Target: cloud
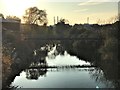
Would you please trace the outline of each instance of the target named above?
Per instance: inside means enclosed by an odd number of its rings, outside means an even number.
[[[83,1],[86,2],[119,2],[119,0],[86,0],[88,1]]]
[[[84,3],[80,3],[79,6],[86,6],[84,5],[88,6],[101,4],[100,2],[82,2]]]
[[[85,6],[86,5],[87,6],[96,5],[106,2],[111,2],[113,0],[87,0],[89,1],[82,2],[79,4],[77,5],[81,6]],[[114,0],[117,1],[119,0]]]
[[[74,10],[74,12],[84,12],[88,10],[89,9],[83,9],[79,10]]]
[[[118,2],[120,0],[42,0],[40,1],[47,2],[83,2],[87,1],[96,2]]]

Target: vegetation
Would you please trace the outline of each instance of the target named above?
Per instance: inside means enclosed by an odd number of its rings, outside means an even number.
[[[6,19],[13,20],[21,21],[21,19],[19,17],[15,16],[7,16]]]
[[[47,14],[45,10],[40,10],[36,7],[32,7],[28,8],[25,12],[25,16],[24,14],[23,18],[26,24],[47,24]]]
[[[57,47],[59,52],[60,53],[66,50],[69,54],[74,55],[76,55],[78,58],[83,59],[90,62],[95,65],[99,66],[104,72],[105,70],[106,77],[110,80],[114,74],[115,81],[119,76],[115,75],[118,74],[117,69],[118,71],[117,66],[119,66],[120,65],[120,61],[118,59],[118,44],[119,46],[118,37],[119,39],[118,32],[118,27],[119,21],[112,24],[100,25],[93,24],[93,25],[76,24],[72,26],[68,24],[64,23],[67,21],[64,19],[60,20],[56,25],[52,26],[40,26],[37,24],[47,24],[47,16],[46,11],[42,10],[40,10],[36,7],[31,7],[26,10],[26,14],[23,16],[25,23],[26,24],[21,24],[21,27],[22,31],[21,31],[17,34],[13,32],[9,32],[5,30],[3,30],[3,62],[2,60],[4,69],[3,72],[5,76],[9,73],[9,76],[6,77],[8,78],[3,80],[7,81],[11,81],[15,78],[16,74],[18,74],[23,70],[29,66],[33,60],[37,58],[37,60],[43,58],[41,59],[45,59],[46,55],[47,55],[48,49],[45,49],[45,51],[41,51],[40,47],[50,45],[59,44],[61,45],[61,49]],[[6,18],[9,19],[19,19],[16,17],[10,16]],[[34,56],[34,51],[36,50],[38,51],[38,55]],[[29,78],[37,78],[32,76],[30,77],[26,77]],[[10,86],[10,82],[6,84]],[[8,69],[12,69],[8,71],[7,72]]]
[[[0,13],[0,18],[4,18],[4,15]]]

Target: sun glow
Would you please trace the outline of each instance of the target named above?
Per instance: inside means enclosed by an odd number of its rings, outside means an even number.
[[[24,13],[26,9],[32,6],[35,6],[37,2],[36,0],[2,0],[2,5],[0,5],[1,10],[4,10],[2,11],[7,15],[15,15],[19,17],[21,17]],[[4,11],[7,11],[7,13],[5,12]],[[4,9],[2,9],[2,8],[3,8]]]
[[[74,25],[76,22],[77,24],[81,23],[83,24],[87,22],[87,17],[91,18],[90,19],[89,22],[90,24],[97,23],[97,22],[99,19],[105,21],[114,16],[117,16],[118,14],[118,3],[112,2],[106,2],[101,3],[97,2],[95,3],[75,2],[65,2],[62,0],[0,0],[0,13],[2,13],[5,17],[11,15],[19,17],[23,22],[23,20],[22,16],[25,14],[25,10],[30,7],[34,7],[35,6],[41,10],[46,10],[47,14],[48,22],[49,25],[53,25],[54,23],[53,17],[59,16],[59,20],[60,18],[64,18],[68,20],[69,22],[69,24]],[[61,1],[62,2],[57,2],[57,1]],[[90,0],[92,1],[94,0]],[[54,1],[56,2],[53,2]]]

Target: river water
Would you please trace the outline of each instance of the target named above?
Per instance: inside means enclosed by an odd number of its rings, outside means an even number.
[[[84,67],[80,67],[78,68],[62,68],[56,69],[58,68],[41,69],[37,69],[31,70],[27,69],[22,71],[19,76],[16,76],[14,80],[11,84],[11,86],[14,86],[20,88],[114,88],[114,87],[110,81],[106,80],[104,76],[104,72],[100,69],[95,67],[88,67],[90,68]],[[49,66],[58,65],[56,66],[73,65],[86,65],[90,66],[92,64],[83,60],[78,60],[80,59],[75,56],[72,56],[65,51],[63,56],[59,54],[55,56],[54,56],[52,52],[53,52],[54,51],[49,52],[47,58],[46,56],[46,60]],[[35,74],[31,74],[30,76],[30,71]]]

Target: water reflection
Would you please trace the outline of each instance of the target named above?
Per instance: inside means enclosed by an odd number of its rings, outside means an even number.
[[[20,76],[17,76],[12,83],[11,86],[17,86],[23,88],[112,88],[114,87],[112,83],[112,82],[106,80],[104,76],[104,74],[102,70],[98,68],[92,67],[84,68],[86,67],[79,67],[77,68],[73,66],[80,65],[92,65],[88,62],[86,62],[82,60],[79,60],[77,57],[69,55],[66,51],[65,51],[63,55],[59,54],[54,57],[56,58],[49,58],[50,54],[51,55],[53,55],[54,51],[53,51],[49,53],[49,56],[45,57],[47,58],[42,60],[44,60],[44,63],[41,63],[41,59],[36,61],[35,59],[35,61],[31,63],[29,68],[21,72]],[[49,66],[55,66],[53,65],[57,65],[57,68],[52,68]],[[65,62],[63,63],[61,61],[61,60]],[[67,61],[67,66],[65,66],[66,64]],[[59,64],[60,63],[61,63],[63,64]],[[29,86],[28,84],[29,81]],[[68,61],[69,59],[69,63]],[[59,65],[59,69],[58,67]],[[48,68],[49,67],[51,68]]]
[[[100,83],[104,83],[106,86],[107,87],[111,88],[115,88],[113,84],[113,82],[111,82],[111,81],[106,79],[104,75],[104,73],[100,68],[96,68],[96,69],[93,70],[95,71],[89,71],[90,77],[96,81],[96,82]]]
[[[49,46],[50,45],[35,49],[34,49],[32,54],[29,58],[24,60],[25,62],[24,64],[21,60],[16,59],[14,63],[11,66],[12,69],[7,80],[5,80],[10,82],[5,84],[17,87],[16,86],[24,88],[61,88],[59,87],[66,88],[112,88],[117,87],[119,86],[116,81],[115,76],[117,73],[117,66],[116,68],[112,68],[114,65],[111,67],[111,64],[99,62],[99,64],[103,65],[104,66],[99,66],[99,68],[94,67],[90,68],[92,67],[85,68],[84,66],[91,66],[96,64],[94,62],[94,64],[90,62],[85,61],[78,58],[77,55],[71,55],[59,45],[53,45]],[[28,57],[27,54],[26,57]],[[17,49],[16,52],[17,54]],[[113,79],[110,78],[112,77]],[[17,70],[16,68],[17,66]]]
[[[36,70],[36,73],[34,70],[34,74],[36,77],[36,75],[40,77],[37,77],[37,81],[34,77],[27,79],[29,78],[26,78],[28,74],[31,76],[32,76],[34,75],[30,73],[25,71],[21,72],[20,76],[17,76],[12,84],[12,86],[18,86],[22,88],[96,88],[96,86],[100,88],[112,88],[113,86],[111,82],[110,81],[106,82],[110,84],[108,86],[103,82],[99,81],[101,82],[96,82],[96,80],[92,78],[91,77],[89,73],[90,72],[94,72],[95,70],[95,68],[82,68],[78,69],[70,69],[72,70],[59,69],[60,70],[54,69],[55,70],[51,69],[47,70],[47,74],[46,71],[42,71]],[[45,74],[40,76],[39,75],[40,73]],[[29,82],[29,86],[28,84]]]
[[[48,56],[46,58],[48,65],[60,65],[58,66],[65,65],[91,65],[90,62],[84,61],[85,60],[80,60],[79,58],[75,56],[71,56],[71,55],[66,52],[68,51],[64,51],[63,55],[57,52],[59,51],[58,48],[55,47],[57,46],[53,47],[53,48],[49,53],[48,51]]]
[[[25,70],[26,74],[26,78],[29,79],[33,79],[37,80],[38,78],[46,75],[47,71],[47,69],[46,68],[42,69],[44,68],[40,69],[27,69]]]

